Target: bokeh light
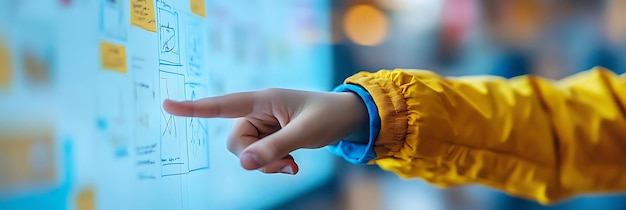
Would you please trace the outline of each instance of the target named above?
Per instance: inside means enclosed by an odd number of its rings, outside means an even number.
[[[374,46],[383,42],[387,36],[388,30],[388,20],[385,14],[380,10],[370,5],[357,5],[348,9],[344,17],[344,30],[348,38],[353,42],[360,45],[369,46]]]

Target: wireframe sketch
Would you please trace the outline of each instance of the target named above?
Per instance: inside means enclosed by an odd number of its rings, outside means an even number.
[[[159,40],[159,56],[160,64],[165,65],[174,65],[176,66],[181,65],[180,56],[180,41],[178,19],[178,12],[170,11],[165,9],[159,8],[158,12]]]
[[[159,133],[155,132],[159,130],[158,121],[154,122],[159,119],[152,119],[156,117],[153,113],[156,113],[156,95],[154,89],[149,84],[139,83],[135,83],[134,87],[135,111],[135,151],[134,149],[137,167],[138,179],[156,179],[157,176],[160,176],[160,169],[159,165],[160,161],[159,148]]]
[[[121,40],[127,40],[127,33],[126,20],[124,14],[124,8],[122,4],[126,1],[112,0],[102,0],[101,2],[100,27],[103,34],[110,37],[117,38]]]
[[[162,176],[181,174],[188,172],[187,147],[187,139],[186,122],[184,118],[171,115],[161,109],[161,154]],[[185,100],[185,83],[184,76],[181,74],[160,71],[159,83],[160,87],[160,102],[166,99],[179,100]]]
[[[202,72],[203,54],[204,53],[203,46],[203,34],[204,30],[202,30],[200,23],[192,23],[187,26],[187,41],[186,48],[187,46],[188,70],[188,76],[193,76],[198,77],[202,76]]]
[[[208,120],[199,118],[189,118],[187,121],[187,135],[188,147],[189,169],[191,171],[206,169],[209,167],[209,155],[208,157],[209,149],[208,131],[207,124]],[[195,100],[202,94],[203,90],[201,85],[192,83],[187,84],[188,95],[188,99]]]

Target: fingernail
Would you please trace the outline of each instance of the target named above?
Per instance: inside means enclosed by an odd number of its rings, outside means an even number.
[[[291,166],[287,166],[283,167],[280,171],[281,173],[293,175],[294,174],[293,169]]]
[[[242,164],[247,164],[244,166],[244,168],[251,170],[261,167],[258,158],[255,154],[250,153],[246,153],[241,156],[241,160]],[[250,163],[248,164],[246,163]]]

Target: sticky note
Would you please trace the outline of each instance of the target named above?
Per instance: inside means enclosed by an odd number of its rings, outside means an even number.
[[[93,188],[86,188],[77,193],[75,201],[75,205],[77,210],[92,210],[96,209],[95,206],[95,193]]]
[[[144,29],[148,31],[155,32],[157,31],[154,4],[154,0],[130,0],[131,25],[137,26]]]
[[[125,46],[104,42],[100,42],[101,60],[101,67],[106,70],[109,70],[125,74],[127,73],[127,69],[126,50]]]
[[[190,0],[190,6],[191,12],[196,14],[202,17],[206,17],[206,9],[205,0]]]
[[[8,89],[11,85],[12,79],[12,72],[11,59],[10,52],[7,45],[4,43],[0,41],[0,90],[4,89]]]
[[[2,170],[0,170],[0,189],[6,189],[27,186],[53,184],[57,179],[56,148],[55,150],[52,134],[49,130],[35,129],[32,128],[27,131],[14,131],[0,130],[0,166],[2,166]]]

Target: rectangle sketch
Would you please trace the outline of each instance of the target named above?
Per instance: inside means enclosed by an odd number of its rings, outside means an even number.
[[[135,153],[137,168],[137,175],[139,179],[154,179],[161,174],[159,174],[159,167],[160,159],[158,151],[159,139],[159,132],[154,132],[159,129],[157,123],[152,123],[156,120],[152,117],[153,110],[156,111],[156,94],[154,90],[150,85],[142,83],[135,83],[134,88],[135,106]]]
[[[208,120],[199,118],[187,118],[187,137],[189,166],[189,170],[192,171],[207,169],[209,166],[209,146],[208,131],[207,124]],[[187,83],[188,99],[193,100],[198,99],[198,96],[203,96],[203,86],[195,83]]]
[[[142,130],[150,133],[150,129],[154,126],[151,123],[151,116],[150,109],[157,105],[156,98],[156,94],[150,85],[142,83],[137,83],[136,81],[134,88],[134,93],[136,108],[136,117],[135,121],[137,130]]]
[[[187,173],[189,169],[188,166],[187,149],[187,138],[186,123],[185,118],[173,116],[161,109],[161,156],[162,176],[174,175]],[[160,71],[160,102],[169,99],[181,101],[185,99],[185,80],[184,75],[170,72]]]
[[[126,41],[127,37],[127,30],[124,12],[124,7],[123,5],[124,1],[106,0],[102,0],[100,10],[100,29],[103,34],[109,37],[116,38],[122,41]]]
[[[178,13],[174,11],[170,11],[165,9],[159,8],[158,12],[159,38],[159,60],[161,65],[168,65],[179,66],[181,65],[180,44],[180,38],[178,20]]]
[[[186,45],[187,49],[188,67],[188,76],[201,77],[203,74],[202,70],[204,69],[202,65],[203,63],[204,46],[203,39],[203,31],[201,25],[197,22],[192,22],[187,27],[187,41]]]

